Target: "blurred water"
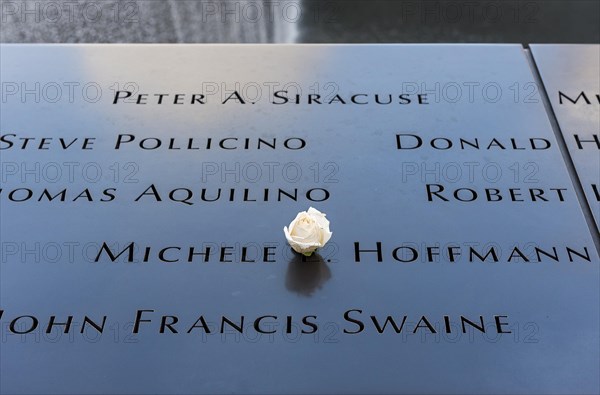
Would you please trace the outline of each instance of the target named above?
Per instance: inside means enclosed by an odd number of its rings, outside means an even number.
[[[12,43],[60,42],[71,43],[94,43],[98,42],[117,43],[125,42],[162,43],[287,43],[298,41],[298,25],[302,19],[303,4],[298,0],[268,1],[250,1],[158,0],[80,1],[57,1],[47,2],[36,0],[17,1],[1,0],[2,21],[0,30],[1,42]]]
[[[379,0],[271,0],[267,1],[201,0],[38,1],[29,0],[23,1],[1,0],[0,41],[8,43],[63,42],[73,43],[122,42],[167,43],[277,43],[303,42],[310,43],[333,42],[365,43],[372,42],[446,42],[583,43],[600,43],[600,2],[595,0],[495,0],[451,1],[426,0],[421,1]]]

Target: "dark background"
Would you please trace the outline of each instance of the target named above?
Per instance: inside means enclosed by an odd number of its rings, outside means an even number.
[[[457,1],[349,0],[341,1],[295,0],[251,1],[158,0],[34,1],[17,1],[1,0],[0,42],[9,43],[233,43],[293,42],[308,43],[420,43],[457,42],[480,43],[600,43],[600,0],[477,0]]]

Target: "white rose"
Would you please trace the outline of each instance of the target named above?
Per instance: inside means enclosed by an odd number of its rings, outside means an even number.
[[[284,232],[287,240],[294,251],[307,255],[311,255],[315,250],[322,247],[328,242],[332,235],[329,226],[330,222],[325,218],[325,214],[311,207],[308,211],[300,212],[288,227],[284,227]]]

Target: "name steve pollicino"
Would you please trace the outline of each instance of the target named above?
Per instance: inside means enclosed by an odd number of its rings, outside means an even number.
[[[182,150],[253,150],[302,150],[307,146],[307,142],[304,138],[295,136],[265,137],[247,137],[219,136],[215,133],[215,137],[182,137],[178,138],[150,137],[141,137],[128,133],[116,135],[113,149],[118,150],[128,147],[133,147],[144,150],[154,150],[161,149],[177,151]],[[16,133],[0,134],[0,150],[56,150],[60,151],[75,150],[92,150],[96,148],[96,137],[40,137],[22,136]]]

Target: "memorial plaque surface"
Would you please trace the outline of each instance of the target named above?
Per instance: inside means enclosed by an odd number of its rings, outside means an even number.
[[[1,47],[2,110],[0,118],[2,178],[0,200],[2,341],[0,345],[1,392],[8,393],[588,393],[599,391],[599,326],[598,256],[522,48],[517,45],[485,46],[441,45],[419,46],[6,46]],[[290,250],[282,231],[298,213],[312,206],[327,214],[334,237],[317,255],[304,259]]]
[[[532,45],[531,50],[545,86],[565,140],[596,222],[600,227],[600,45]]]

